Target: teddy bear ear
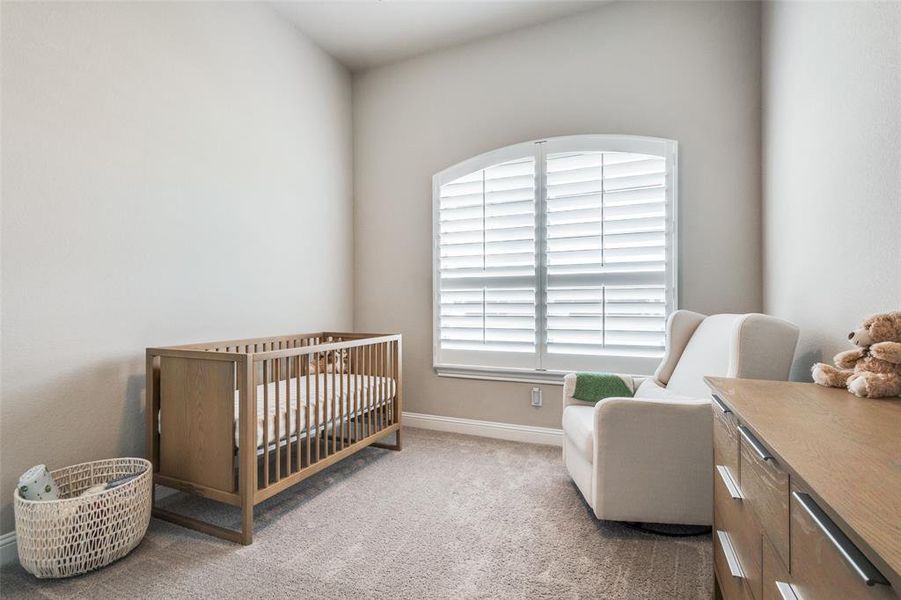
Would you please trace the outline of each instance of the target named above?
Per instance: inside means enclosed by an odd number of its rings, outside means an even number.
[[[901,336],[901,317],[901,313],[892,313],[888,314],[875,315],[871,318],[871,322],[868,326],[869,333],[874,343],[884,341],[898,341]]]

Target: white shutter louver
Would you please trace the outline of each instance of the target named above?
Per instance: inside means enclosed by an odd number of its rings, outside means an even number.
[[[548,154],[547,159],[546,218],[547,228],[546,251],[547,279],[546,299],[547,323],[547,353],[649,357],[662,357],[667,303],[666,298],[666,165],[663,157],[621,152],[571,152]]]
[[[675,309],[676,293],[675,257],[676,142],[631,136],[569,136],[515,145],[478,156],[434,176],[434,363],[439,374],[481,377],[487,369],[494,376],[527,380],[547,380],[541,371],[603,370],[639,374],[652,373],[664,351],[666,317]]]
[[[529,156],[481,169],[440,186],[438,220],[438,330],[441,350],[505,352],[534,354],[536,350],[536,244],[535,159]]]

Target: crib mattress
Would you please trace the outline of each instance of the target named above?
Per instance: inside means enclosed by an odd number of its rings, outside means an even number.
[[[393,378],[344,374],[321,373],[310,376],[309,386],[305,375],[294,379],[257,385],[257,448],[262,447],[264,443],[265,424],[268,424],[268,437],[270,445],[276,441],[276,418],[278,422],[278,436],[280,443],[297,435],[303,436],[307,429],[307,406],[309,402],[310,426],[316,428],[318,411],[318,426],[332,425],[333,416],[345,421],[358,414],[381,406],[394,397],[396,384]],[[234,436],[236,447],[239,443],[239,392],[235,392],[235,419]],[[299,387],[300,403],[296,402]],[[298,419],[296,406],[301,407]],[[307,395],[307,387],[309,387],[309,399]]]

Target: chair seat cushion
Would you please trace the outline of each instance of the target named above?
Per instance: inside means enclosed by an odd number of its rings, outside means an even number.
[[[580,406],[572,405],[565,408],[563,413],[562,424],[564,433],[588,462],[593,463],[593,442],[594,406]]]
[[[693,400],[691,397],[677,394],[661,386],[653,379],[649,378],[642,382],[636,390],[634,398],[638,400],[656,400],[679,401],[689,401]]]

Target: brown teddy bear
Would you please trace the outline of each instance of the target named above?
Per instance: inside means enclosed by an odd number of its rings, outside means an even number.
[[[887,313],[873,315],[865,320],[860,328],[851,332],[848,337],[858,348],[840,353],[833,358],[837,368],[823,363],[816,363],[812,368],[813,381],[819,384],[831,387],[846,387],[852,393],[860,397],[875,398],[901,396],[901,310]]]

